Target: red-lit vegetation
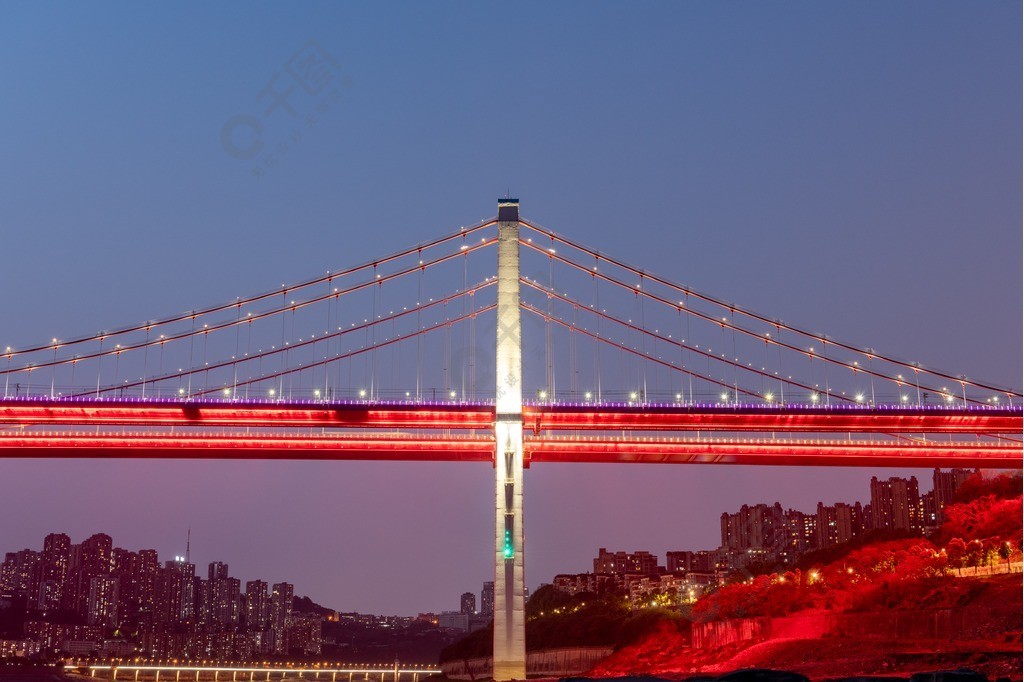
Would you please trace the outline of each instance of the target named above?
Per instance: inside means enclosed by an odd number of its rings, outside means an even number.
[[[945,509],[946,523],[930,538],[910,538],[872,543],[836,553],[829,563],[806,569],[753,577],[745,581],[724,586],[693,605],[692,616],[697,621],[766,616],[775,617],[806,610],[845,611],[939,608],[961,605],[970,599],[975,585],[955,580],[965,569],[1021,560],[1021,477],[1003,475],[992,479],[973,477],[962,488],[956,502]]]
[[[624,646],[590,672],[597,677],[631,674],[683,675],[699,672],[717,674],[741,667],[772,667],[799,671],[815,680],[846,675],[874,675],[968,666],[994,676],[1019,677],[1021,586],[1019,575],[989,575],[1021,561],[1021,476],[1002,475],[993,479],[974,477],[962,486],[955,503],[945,508],[946,522],[930,537],[861,537],[858,541],[810,555],[798,570],[753,576],[728,584],[694,603],[690,612],[694,622],[757,617],[863,612],[870,614],[898,610],[927,610],[966,606],[992,611],[995,620],[983,622],[959,640],[904,640],[854,635],[800,638],[790,629],[787,638],[736,642],[717,649],[690,649],[682,632],[665,627]],[[980,574],[982,579],[959,577]]]

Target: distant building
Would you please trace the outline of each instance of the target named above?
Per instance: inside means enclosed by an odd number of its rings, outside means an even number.
[[[941,523],[940,516],[940,512],[937,505],[935,491],[933,490],[921,495],[921,509],[923,530],[926,532],[936,529]]]
[[[319,656],[322,651],[322,618],[314,614],[293,614],[289,619],[287,630],[288,651],[283,653],[298,654],[305,656]]]
[[[785,549],[788,543],[785,517],[781,504],[777,502],[773,505],[762,504],[752,505],[743,505],[737,513],[723,513],[721,517],[721,529],[722,547],[729,553],[733,568],[740,568],[745,565],[756,562],[777,562],[783,560]]]
[[[119,586],[119,581],[117,577],[110,575],[100,575],[91,578],[88,599],[88,610],[87,621],[89,625],[101,625],[107,627],[114,627],[118,622]]]
[[[600,594],[615,586],[615,576],[608,574],[581,573],[579,574],[559,574],[554,577],[552,584],[558,591],[571,595],[586,593]]]
[[[28,549],[6,553],[4,561],[0,568],[0,596],[32,598],[38,595],[40,581],[39,576],[42,557],[41,553]]]
[[[912,533],[921,533],[923,528],[922,519],[923,512],[919,492],[917,478],[912,476],[908,479],[894,477],[884,480],[872,477],[871,488],[872,527],[877,529],[906,531]]]
[[[261,631],[267,628],[269,616],[269,599],[267,593],[267,583],[260,580],[246,581],[244,601],[245,605],[245,624],[247,629],[251,631]]]
[[[464,614],[472,616],[476,613],[476,598],[474,593],[470,592],[466,592],[461,595],[460,602],[460,612]]]
[[[628,573],[643,574],[657,574],[660,568],[657,557],[647,551],[626,552],[622,551],[616,552],[610,552],[605,548],[599,548],[598,556],[593,560],[594,573],[603,574],[624,574]]]
[[[783,564],[794,565],[799,556],[818,547],[818,520],[815,514],[808,514],[791,509],[786,511],[783,517],[783,532],[784,536],[781,552],[779,559]]]
[[[276,583],[272,587],[270,625],[274,632],[274,652],[278,654],[288,654],[289,646],[287,640],[287,632],[286,627],[292,614],[294,586],[288,583]]]
[[[210,563],[208,566],[208,580],[213,581],[219,579],[227,579],[229,575],[228,564],[222,562],[216,561]]]
[[[40,592],[37,600],[39,609],[45,612],[59,610],[61,603],[62,595],[69,571],[71,543],[69,535],[61,533],[53,533],[47,535],[44,539],[43,551],[42,555]]]
[[[826,548],[847,542],[859,535],[862,527],[863,511],[859,502],[852,505],[842,503],[826,506],[820,501],[817,506],[817,547]]]
[[[164,567],[157,572],[154,586],[155,598],[154,620],[158,622],[177,623],[192,621],[195,617],[195,565],[179,557],[174,560],[165,562]]]
[[[481,593],[481,614],[487,616],[493,616],[494,612],[494,581],[483,582],[483,587]]]
[[[459,612],[442,612],[438,617],[438,627],[446,629],[456,630],[462,632],[469,632],[469,615]]]
[[[937,468],[933,472],[933,491],[937,522],[942,523],[942,510],[952,502],[961,485],[974,475],[980,475],[980,470],[954,469],[943,471]]]
[[[666,555],[666,570],[671,573],[680,572],[688,572],[696,569],[696,559],[695,552],[691,551],[669,551]]]

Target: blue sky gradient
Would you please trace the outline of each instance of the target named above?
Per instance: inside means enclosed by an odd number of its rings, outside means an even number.
[[[4,3],[0,17],[0,346],[82,334],[226,300],[360,262],[495,214],[495,199],[508,190],[521,198],[523,214],[580,241],[738,304],[894,355],[1019,389],[1021,385],[1021,5],[1016,2],[873,2],[839,3],[440,3]],[[154,545],[166,558],[182,551],[188,525],[197,561],[226,560],[238,576],[293,581],[298,592],[341,610],[406,613],[457,608],[459,594],[489,578],[490,469],[478,466],[411,464],[7,461],[0,464],[0,552],[40,546],[45,532],[67,530],[76,542],[100,530],[131,550]],[[551,465],[528,472],[528,584],[549,581],[555,572],[585,570],[598,547],[655,550],[715,547],[719,515],[746,502],[775,501],[809,511],[816,501],[867,499],[870,470],[578,467]],[[310,39],[338,61],[337,98],[273,163],[231,157],[220,140],[225,121],[241,113],[261,116],[268,150],[288,141],[293,122],[257,96]],[[291,100],[303,115],[317,100],[298,91]]]

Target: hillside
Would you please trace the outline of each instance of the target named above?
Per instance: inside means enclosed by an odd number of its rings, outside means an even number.
[[[987,480],[978,477],[963,486],[954,504],[946,508],[947,521],[929,538],[906,538],[852,543],[818,554],[821,563],[810,562],[793,571],[759,576],[725,586],[697,601],[690,610],[694,629],[708,623],[728,623],[740,619],[770,619],[777,624],[836,620],[868,623],[861,630],[830,636],[792,634],[759,642],[740,640],[719,648],[692,649],[684,635],[661,629],[630,645],[622,646],[592,672],[604,676],[643,673],[659,674],[701,672],[713,673],[741,667],[782,667],[816,677],[893,672],[968,665],[992,675],[1020,677],[1022,593],[1020,568],[1022,524],[1021,476],[1001,476]],[[906,627],[903,637],[881,638],[870,627],[873,618],[880,623],[903,611],[909,624],[915,615],[936,613],[946,619],[967,612],[984,615],[978,624],[959,628],[957,636],[931,639]]]

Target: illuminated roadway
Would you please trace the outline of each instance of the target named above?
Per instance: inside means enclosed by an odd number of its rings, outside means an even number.
[[[1012,407],[943,407],[791,406],[551,404],[524,406],[524,454],[526,462],[692,463],[773,465],[1021,468],[1021,408]],[[312,460],[451,461],[493,462],[493,406],[468,404],[273,402],[7,399],[0,406],[0,457],[273,459]]]
[[[1021,408],[975,407],[876,407],[843,405],[830,407],[798,405],[640,405],[628,404],[577,404],[523,405],[524,428],[537,433],[550,430],[737,431],[936,433],[986,434],[1022,432]],[[494,407],[485,404],[386,402],[267,402],[50,399],[0,399],[0,424],[42,426],[72,425],[173,426],[312,427],[335,428],[493,429]]]

